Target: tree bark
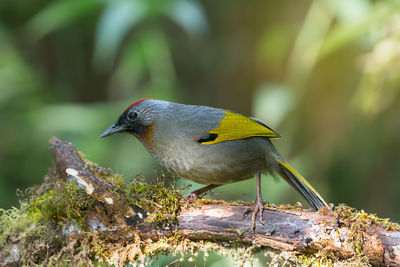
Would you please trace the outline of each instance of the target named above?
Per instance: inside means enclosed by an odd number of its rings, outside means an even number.
[[[118,191],[116,187],[95,176],[87,167],[72,144],[53,138],[50,141],[50,150],[53,154],[56,162],[57,171],[62,178],[73,177],[77,183],[85,188],[86,193],[105,205],[109,219],[113,226],[120,226],[129,229],[136,233],[144,240],[148,239],[157,240],[164,237],[169,237],[177,233],[181,237],[196,241],[205,240],[216,243],[233,242],[244,247],[254,245],[263,248],[289,252],[298,255],[328,255],[330,259],[334,259],[334,263],[355,262],[361,258],[375,266],[400,266],[400,232],[397,225],[379,220],[363,212],[354,212],[350,215],[346,216],[341,215],[341,210],[351,210],[347,207],[336,207],[335,211],[330,211],[327,207],[318,212],[314,212],[294,207],[266,207],[263,215],[264,225],[257,221],[255,233],[251,229],[251,216],[243,217],[243,211],[250,205],[200,200],[193,205],[188,207],[182,206],[174,224],[167,227],[154,223],[147,223],[145,215],[142,208],[129,206],[122,191]]]

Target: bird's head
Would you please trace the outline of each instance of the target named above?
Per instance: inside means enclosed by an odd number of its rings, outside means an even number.
[[[125,110],[120,116],[116,122],[101,133],[100,138],[104,137],[109,136],[118,132],[126,132],[134,135],[140,137],[145,134],[148,129],[153,123],[154,119],[152,109],[152,104],[153,100],[149,99],[143,99],[133,103],[129,106]]]

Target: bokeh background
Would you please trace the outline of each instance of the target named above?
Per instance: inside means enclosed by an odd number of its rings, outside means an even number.
[[[0,207],[5,208],[18,204],[16,190],[40,183],[53,161],[47,147],[49,137],[55,136],[72,142],[93,161],[121,172],[128,178],[141,173],[151,180],[160,168],[135,138],[124,134],[99,140],[98,135],[117,118],[121,111],[133,101],[143,98],[155,98],[191,104],[200,104],[226,108],[262,119],[281,134],[282,138],[273,140],[279,150],[318,190],[330,203],[344,203],[400,222],[400,1],[355,0],[251,1],[224,0],[216,1],[173,0],[167,1],[145,0],[0,0]],[[304,200],[284,182],[275,182],[269,176],[263,179],[263,198],[273,203],[293,203]],[[214,190],[211,196],[219,199],[252,201],[255,197],[255,178]],[[180,185],[193,183],[181,179]],[[201,187],[194,183],[191,190]]]

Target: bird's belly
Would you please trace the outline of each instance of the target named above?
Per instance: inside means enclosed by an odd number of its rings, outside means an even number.
[[[259,141],[265,141],[260,138],[257,140],[251,140],[256,138],[239,140],[223,142],[211,145],[205,145],[197,143],[191,143],[184,145],[176,145],[171,147],[171,149],[160,149],[165,152],[154,156],[157,161],[168,170],[184,178],[203,184],[223,184],[241,181],[252,177],[255,173],[266,169],[265,158],[265,151]]]

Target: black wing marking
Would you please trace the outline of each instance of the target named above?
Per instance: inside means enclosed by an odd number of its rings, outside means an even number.
[[[207,134],[200,138],[198,141],[200,143],[206,142],[213,141],[218,137],[218,134],[212,133],[207,133]]]

